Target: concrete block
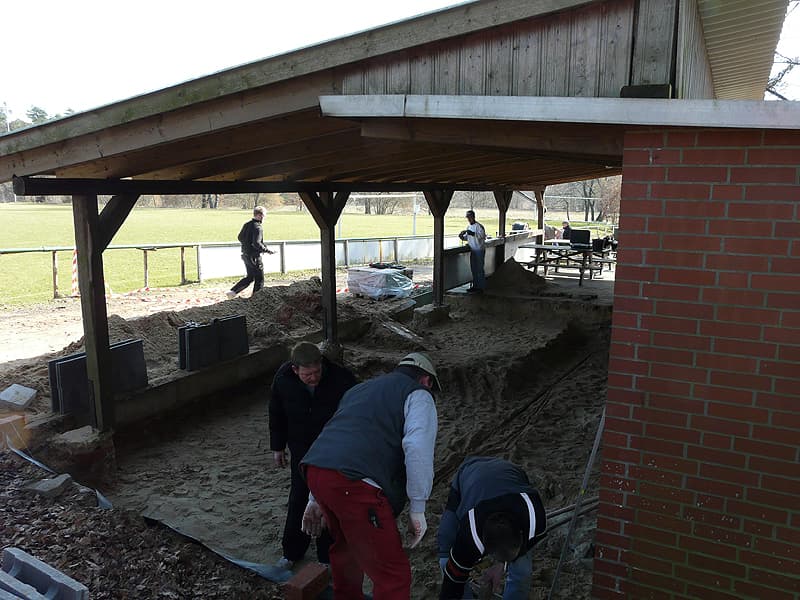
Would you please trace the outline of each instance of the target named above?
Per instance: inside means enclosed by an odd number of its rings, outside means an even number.
[[[246,321],[245,315],[235,315],[214,320],[214,324],[217,329],[219,345],[219,360],[224,361],[238,356],[249,354],[249,345]]]
[[[329,579],[328,567],[319,563],[309,563],[301,568],[283,587],[284,595],[285,600],[316,600],[321,593],[325,590],[328,585]]]
[[[7,548],[3,550],[2,563],[2,570],[18,580],[33,587],[41,594],[48,598],[57,598],[61,600],[89,600],[89,592],[87,587],[44,562],[17,548]]]
[[[24,436],[25,418],[21,415],[12,415],[4,417],[0,417],[0,448],[4,448],[7,446],[6,441],[7,436],[13,446],[19,449],[27,448],[27,442]]]
[[[36,396],[37,390],[17,384],[13,384],[0,393],[0,407],[5,407],[14,410],[24,410],[32,403]]]
[[[73,481],[72,477],[68,474],[62,474],[57,476],[26,484],[22,489],[48,498],[55,498],[62,494],[66,489],[70,487]]]
[[[35,588],[20,581],[4,571],[0,571],[0,599],[10,598],[14,600],[47,600],[47,598],[39,593]]]
[[[54,412],[74,414],[79,421],[84,423],[93,421],[93,408],[91,404],[85,351],[54,359],[48,362],[48,372],[51,390],[51,407]],[[143,388],[148,385],[148,380],[142,339],[128,339],[110,345],[112,368],[114,375],[113,388],[114,393],[124,393]]]
[[[419,330],[423,330],[441,323],[449,321],[450,306],[444,305],[440,306],[426,305],[421,307],[414,309],[412,321],[412,329]]]
[[[143,347],[143,341],[139,339],[129,339],[111,345],[112,367],[114,374],[114,393],[124,393],[147,387],[148,379]]]

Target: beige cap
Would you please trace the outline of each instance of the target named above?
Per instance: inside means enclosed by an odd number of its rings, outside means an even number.
[[[410,366],[414,366],[422,370],[432,376],[435,384],[434,389],[441,391],[441,385],[438,378],[435,367],[430,359],[426,354],[418,352],[407,354],[398,364],[398,366],[405,365]]]

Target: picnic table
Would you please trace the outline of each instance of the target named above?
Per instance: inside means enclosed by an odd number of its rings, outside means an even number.
[[[524,244],[519,247],[536,250],[534,259],[525,264],[536,273],[539,267],[543,267],[543,272],[546,277],[549,267],[557,271],[562,268],[571,268],[579,270],[579,286],[582,286],[584,274],[588,273],[590,281],[594,274],[601,274],[605,265],[610,269],[615,260],[610,257],[612,248],[605,248],[601,250],[595,250],[590,246],[577,246],[565,240],[555,240],[541,244]]]

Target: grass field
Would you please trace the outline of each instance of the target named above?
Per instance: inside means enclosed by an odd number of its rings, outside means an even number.
[[[136,207],[112,241],[111,245],[199,243],[208,242],[234,242],[242,223],[251,217],[250,211],[229,209],[220,210],[145,208]],[[0,204],[0,250],[51,247],[71,247],[75,244],[71,205],[54,205],[17,202]],[[52,299],[52,259],[50,251],[20,254],[0,254],[0,304],[15,305],[43,302]],[[356,238],[405,236],[412,234],[412,215],[368,215],[345,212],[341,219],[341,228],[337,227],[337,238]],[[106,282],[113,292],[124,292],[141,288],[144,282],[142,251],[135,249],[108,249],[103,254]],[[319,239],[319,230],[309,213],[292,211],[270,211],[265,220],[265,238],[271,241],[282,240]],[[148,252],[149,285],[154,288],[180,285],[180,250],[176,248]],[[72,251],[57,252],[59,291],[64,295],[70,293]],[[467,225],[462,209],[452,209],[445,221],[446,232],[455,234]],[[416,235],[431,235],[433,231],[433,217],[418,214],[416,221]],[[486,216],[477,215],[491,236],[498,228],[497,212],[485,210]],[[186,249],[186,272],[188,280],[196,277],[196,257],[194,251]],[[535,227],[535,216],[531,213],[510,214],[508,221],[526,220]],[[558,219],[551,224],[560,225]]]

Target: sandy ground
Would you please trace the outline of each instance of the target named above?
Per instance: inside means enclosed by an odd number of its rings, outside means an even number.
[[[376,302],[342,295],[339,304],[339,319],[361,319],[368,325],[362,337],[344,342],[345,361],[362,380],[390,369],[404,353],[421,348],[432,354],[445,390],[436,398],[439,419],[434,488],[428,509],[430,531],[419,547],[410,553],[414,578],[412,598],[435,598],[439,575],[435,555],[435,532],[452,475],[466,455],[488,455],[508,458],[525,468],[550,512],[575,502],[605,399],[610,308],[602,308],[613,282],[608,279],[578,289],[575,278],[553,279],[546,283],[517,267],[495,278],[493,289],[483,296],[449,295],[451,320],[435,326],[415,329],[421,340],[412,342],[385,328],[394,301]],[[253,562],[270,563],[278,558],[289,480],[287,471],[273,467],[268,442],[266,407],[269,381],[265,380],[227,394],[214,396],[184,413],[116,434],[118,476],[106,492],[117,507],[146,513],[222,552]],[[177,358],[176,326],[190,320],[202,321],[224,314],[247,313],[252,345],[286,344],[319,326],[319,283],[311,281],[267,288],[255,298],[220,302],[224,289],[151,291],[146,298],[133,296],[109,299],[111,338],[143,337],[151,382],[174,372]],[[5,364],[0,365],[0,390],[15,382],[41,390],[34,412],[47,412],[49,395],[44,358],[77,350],[80,344],[80,312],[78,302],[65,300],[63,308],[3,314],[2,329]],[[559,582],[558,598],[589,598],[595,513],[580,517]],[[568,527],[555,528],[537,551],[532,599],[547,597]],[[595,464],[586,496],[596,494],[599,466]],[[27,360],[25,352],[40,353]],[[16,343],[16,354],[6,345]]]

